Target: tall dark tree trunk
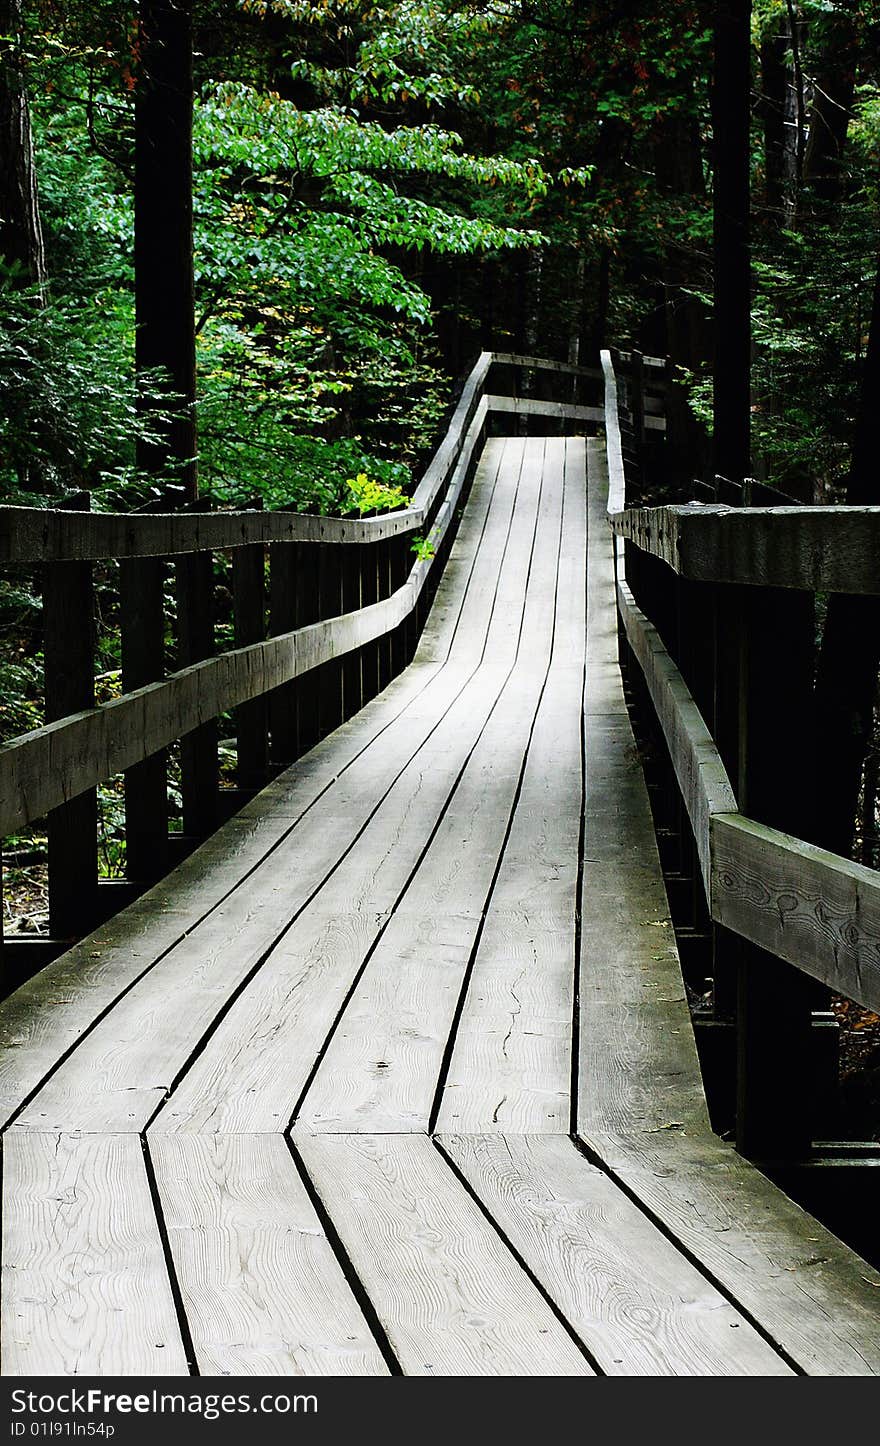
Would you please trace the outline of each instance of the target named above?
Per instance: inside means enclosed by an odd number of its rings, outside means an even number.
[[[759,111],[763,126],[764,177],[764,203],[766,218],[777,226],[783,219],[785,195],[786,115],[786,96],[788,80],[787,61],[788,38],[778,19],[772,31],[762,38],[760,50],[761,89]]]
[[[817,672],[817,729],[818,749],[815,782],[817,798],[817,843],[840,854],[849,855],[854,836],[862,769],[872,733],[874,704],[880,655],[880,598],[832,594],[829,601]],[[880,264],[878,260],[868,346],[863,369],[859,408],[846,501],[855,506],[880,504],[880,477],[876,457],[876,418],[880,403]]]
[[[46,281],[46,263],[39,206],[33,143],[26,87],[20,52],[21,24],[21,0],[0,0],[0,253],[8,263],[18,264],[24,281],[43,289]]]
[[[858,51],[855,27],[855,0],[845,0],[828,19],[822,51],[813,80],[809,120],[809,135],[804,158],[804,182],[820,207],[836,206],[845,188],[844,155],[849,121],[855,92],[856,66]]]
[[[672,364],[671,382],[667,400],[666,466],[671,480],[688,480],[704,472],[707,461],[707,430],[694,416],[685,387],[676,382],[676,368],[699,371],[711,356],[711,333],[706,305],[695,293],[706,288],[705,260],[678,244],[668,246],[662,259],[660,329],[655,343],[650,336],[644,337],[645,348],[667,354]],[[679,208],[693,208],[705,192],[700,131],[695,105],[682,110],[666,112],[657,122],[653,138],[654,169],[659,189]]]
[[[173,411],[173,421],[158,424],[158,439],[139,445],[139,465],[160,477],[172,472],[190,500],[197,496],[192,180],[193,71],[192,66],[192,0],[141,0],[139,15],[140,67],[136,100],[135,260],[137,341],[136,360],[138,375],[157,369],[162,373],[167,396],[152,397],[145,404],[149,412]]]
[[[715,45],[713,97],[714,225],[713,238],[714,290],[714,466],[717,473],[738,481],[750,474],[750,355],[751,351],[750,198],[750,103],[751,83],[750,0],[717,0],[715,16]]]

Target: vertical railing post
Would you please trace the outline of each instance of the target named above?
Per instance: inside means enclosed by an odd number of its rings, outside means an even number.
[[[740,666],[738,802],[742,811],[762,822],[802,837],[809,836],[809,790],[815,619],[812,594],[769,588],[740,588],[737,595]],[[802,1159],[810,1151],[814,1118],[814,1097],[811,1078],[811,1013],[816,993],[811,981],[792,967],[753,945],[743,944],[739,955],[737,997],[737,1149],[751,1157],[770,1161]]]
[[[138,557],[120,560],[120,611],[122,688],[127,692],[163,678],[165,672],[165,619],[164,596],[166,564],[161,557]],[[124,778],[125,804],[126,872],[129,880],[150,883],[163,876],[168,866],[167,750],[162,749],[126,770]]]
[[[303,545],[292,542],[276,542],[269,545],[269,632],[274,638],[292,631],[297,627],[297,593],[300,558]],[[296,679],[275,688],[266,698],[270,736],[270,758],[273,769],[288,767],[300,754],[298,714],[300,680]]]
[[[344,613],[355,613],[362,605],[361,584],[360,545],[348,543],[342,549],[341,605]],[[363,703],[363,680],[361,650],[357,650],[346,655],[342,662],[342,716],[346,720],[359,711]]]
[[[90,561],[59,561],[46,564],[43,587],[45,714],[47,723],[95,706],[95,634],[93,568]],[[49,922],[51,937],[66,940],[88,933],[97,921],[98,896],[97,873],[97,791],[92,787],[50,812],[47,819],[48,849]],[[78,494],[59,505],[74,510],[89,511],[91,500],[88,494]]]
[[[358,544],[360,578],[361,606],[366,607],[375,603],[379,599],[378,582],[378,560],[379,544],[369,543]],[[380,687],[380,639],[366,644],[361,651],[363,703],[367,703],[376,696]]]
[[[297,543],[296,560],[296,627],[304,627],[320,619],[319,544]],[[297,685],[299,743],[298,757],[305,753],[315,745],[320,735],[320,710],[318,670],[312,669],[300,678]]]
[[[212,656],[214,649],[214,598],[213,555],[208,549],[182,555],[176,564],[177,604],[177,667],[184,668]],[[197,840],[207,837],[217,827],[219,770],[216,719],[210,719],[182,737],[180,742],[181,788],[184,837]]]
[[[234,643],[237,648],[261,642],[266,638],[266,547],[261,543],[237,547],[232,554],[233,621]],[[240,705],[235,712],[238,787],[245,790],[257,790],[266,784],[269,772],[268,725],[268,699],[263,695]],[[258,499],[253,505],[258,512],[262,507],[262,499]]]
[[[321,543],[318,548],[318,575],[319,615],[322,620],[338,617],[342,611],[342,543]],[[334,658],[319,666],[317,680],[320,737],[324,737],[341,724],[343,703],[342,692],[342,670],[341,661]]]
[[[390,542],[386,539],[377,543],[375,547],[378,580],[377,587],[379,600],[384,600],[389,597],[392,589],[392,562]],[[380,691],[387,686],[393,674],[392,643],[390,632],[385,632],[379,640],[379,687]]]
[[[389,596],[405,584],[408,568],[408,554],[409,538],[406,534],[400,537],[394,537],[389,540]],[[396,676],[402,671],[409,661],[407,642],[408,619],[404,619],[391,633],[391,666],[392,676]]]

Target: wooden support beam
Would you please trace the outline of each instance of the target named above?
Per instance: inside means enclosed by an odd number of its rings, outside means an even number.
[[[363,546],[358,549],[361,598],[362,608],[375,603],[379,600],[377,548],[369,546]],[[380,654],[380,644],[378,640],[366,644],[361,650],[362,676],[362,696],[364,705],[378,694],[380,686],[379,658]]]
[[[43,584],[45,711],[47,723],[95,706],[95,632],[92,566],[90,562],[57,562],[46,566]],[[67,939],[86,934],[94,923],[97,904],[97,797],[95,788],[88,788],[52,810],[47,817],[50,933],[56,938]],[[89,494],[78,494],[65,504],[73,510],[87,511],[92,503]]]
[[[343,717],[348,720],[363,706],[363,685],[362,652],[356,652],[345,656],[342,662]],[[355,549],[348,548],[343,551],[341,561],[341,599],[343,613],[356,612],[362,605],[361,584],[361,558]]]
[[[120,563],[120,611],[122,687],[127,692],[163,677],[165,673],[165,623],[164,606],[165,566],[161,558],[124,558]],[[162,749],[126,770],[124,779],[125,799],[126,869],[129,880],[152,882],[163,876],[167,869],[168,802],[167,795],[167,750]]]
[[[322,544],[318,550],[318,564],[317,575],[319,618],[323,620],[340,616],[343,612],[342,597],[342,562],[339,548],[331,544]],[[325,736],[339,726],[343,719],[342,674],[341,660],[332,659],[322,666],[316,678],[320,736]]]
[[[269,546],[270,611],[269,636],[280,636],[293,630],[297,625],[297,597],[298,575],[304,549],[300,544],[276,543]],[[295,761],[300,752],[298,714],[299,682],[291,681],[283,684],[272,692],[267,701],[270,736],[270,756],[273,767],[285,767]]]
[[[233,611],[235,647],[240,647],[263,641],[266,636],[266,550],[264,545],[259,544],[237,550],[232,554]],[[267,782],[269,775],[269,713],[267,697],[260,697],[243,704],[236,710],[237,782],[240,789],[259,789]]]
[[[713,160],[714,382],[713,433],[715,472],[739,480],[750,475],[751,270],[750,265],[750,212],[751,0],[716,0],[715,9],[712,103]]]
[[[295,578],[295,627],[300,628],[320,620],[320,587],[318,565],[318,553],[317,548],[303,545],[297,548]],[[299,682],[297,691],[298,707],[298,754],[303,754],[313,747],[320,737],[320,707],[317,675],[313,672]],[[371,551],[377,550],[382,544],[375,544]]]
[[[177,669],[183,668],[212,656],[214,651],[213,554],[206,551],[185,555],[176,562],[177,606]],[[180,739],[181,783],[184,834],[205,838],[215,829],[217,822],[217,796],[219,773],[216,719],[212,717]]]

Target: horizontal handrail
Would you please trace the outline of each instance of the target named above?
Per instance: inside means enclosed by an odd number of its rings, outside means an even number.
[[[615,533],[668,564],[677,575],[691,581],[876,595],[880,592],[880,506],[801,506],[733,507],[723,504],[691,504],[615,511],[609,519]]]
[[[431,531],[433,554],[416,560],[405,583],[388,597],[366,607],[203,660],[95,708],[71,715],[15,738],[0,749],[0,836],[10,833],[156,752],[217,715],[266,693],[335,658],[341,657],[393,630],[412,612],[423,590],[436,553],[452,519],[472,455],[486,419],[485,400],[479,400],[461,444],[447,454],[455,458],[447,492]]]
[[[599,379],[601,371],[524,356],[483,351],[466,380],[448,428],[407,507],[369,518],[339,518],[287,511],[236,510],[209,512],[100,513],[17,506],[0,506],[0,562],[12,563],[172,556],[204,550],[223,551],[245,546],[284,542],[358,544],[379,542],[422,531],[460,448],[494,364],[509,364]],[[561,419],[602,422],[602,410],[534,398],[509,398],[490,394],[485,398],[490,412],[543,415]]]
[[[622,556],[618,553],[617,609],[631,650],[639,665],[666,743],[694,836],[711,919],[796,967],[799,971],[874,1010],[880,1010],[880,873],[742,815],[718,747],[683,677],[652,623],[637,605],[624,577]],[[610,354],[603,352],[609,482],[608,517],[614,532],[658,556],[682,558],[668,519],[705,513],[724,516],[735,510],[722,507],[637,509],[624,513],[625,484],[616,406],[616,390]],[[794,521],[805,514],[845,512],[880,513],[880,509],[742,509],[759,517],[781,512]]]
[[[205,550],[221,550],[277,542],[330,543],[352,544],[381,541],[417,531],[424,526],[436,497],[457,457],[483,390],[492,362],[492,353],[482,352],[468,376],[444,438],[432,458],[407,509],[368,518],[336,518],[304,513],[243,511],[185,513],[97,513],[21,507],[0,507],[0,562],[83,560],[177,555]]]

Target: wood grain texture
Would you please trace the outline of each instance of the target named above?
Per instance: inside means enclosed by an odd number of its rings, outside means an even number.
[[[491,606],[492,593],[484,588],[482,571],[476,569],[500,462],[500,450],[490,448],[438,591],[435,608],[422,639],[424,656],[357,716],[279,778],[148,894],[40,973],[0,1005],[0,1102],[4,1121],[38,1085],[62,1055],[145,970],[187,936],[253,870],[336,781],[355,763],[365,764],[377,739],[386,736],[392,749],[399,746],[391,732],[408,706],[417,713],[421,693],[462,661],[471,659],[478,618]],[[367,773],[355,783],[355,795],[374,782]],[[504,507],[497,510],[503,539]]]
[[[162,557],[280,542],[333,543],[354,544],[376,542],[418,530],[425,522],[433,502],[459,460],[479,406],[484,405],[483,390],[492,362],[491,353],[480,354],[464,385],[444,439],[429,464],[409,507],[397,512],[364,519],[338,518],[279,511],[72,514],[59,509],[0,507],[0,561],[88,560],[153,556]]]
[[[439,1136],[439,1144],[460,1170],[487,1211],[588,1348],[604,1374],[630,1376],[740,1376],[793,1374],[788,1366],[743,1317],[603,1172],[590,1165],[572,1141],[562,1136]]]
[[[710,820],[715,813],[736,812],[737,804],[733,789],[714,740],[679,671],[663,644],[657,631],[637,606],[625,582],[620,581],[617,590],[618,610],[631,648],[640,666],[669,751],[671,761],[693,831],[702,874],[708,898],[711,886],[712,869],[710,835]]]
[[[880,507],[812,506],[733,507],[722,504],[691,504],[676,507],[632,508],[611,517],[615,532],[666,563],[681,577],[695,581],[876,595],[880,587],[875,561],[880,540]]]
[[[580,1132],[588,1146],[614,1175],[704,1269],[806,1374],[821,1376],[860,1376],[880,1374],[880,1340],[877,1299],[880,1275],[710,1131],[646,1130],[634,1119],[629,1134]]]
[[[711,843],[712,870],[711,893],[713,919],[847,997],[880,1011],[880,881],[877,872],[736,814],[726,814],[712,820]]]
[[[369,1296],[404,1372],[416,1376],[583,1376],[593,1374],[587,1361],[429,1139],[423,1136],[297,1136],[295,1142],[324,1205]]]
[[[77,1138],[68,1134],[41,1135],[13,1130],[4,1136],[3,1223],[2,1368],[6,1376],[186,1376],[188,1371],[141,1148],[136,1137]]]
[[[437,1116],[437,1132],[523,1131],[566,1132],[569,1119],[579,833],[582,802],[580,721],[585,648],[586,484],[583,442],[565,443],[564,547],[560,560],[550,671],[536,718],[521,787],[499,871],[489,903]]]
[[[505,837],[552,648],[563,497],[562,446],[555,447],[552,462],[544,445],[527,441],[518,503],[487,644],[497,682],[485,700],[480,720],[485,724],[462,773],[448,807],[414,877],[377,946],[335,1032],[301,1110],[300,1119],[309,1128],[337,1133],[427,1130],[440,1068],[467,967]]]
[[[600,407],[579,405],[572,403],[549,401],[537,398],[488,395],[486,399],[489,410],[494,413],[524,416],[544,416],[557,419],[595,423],[604,422],[604,409]]]
[[[610,352],[605,349],[599,354],[604,378],[604,420],[606,445],[605,466],[607,470],[608,486],[606,507],[609,518],[624,511],[626,496],[626,483],[619,423],[617,382]]]
[[[327,619],[193,664],[97,708],[86,710],[22,735],[0,748],[0,834],[11,832],[153,754],[227,710],[241,706],[336,658],[346,656],[374,640],[392,633],[416,609],[440,545],[452,520],[486,417],[479,408],[461,447],[450,453],[452,469],[445,497],[430,530],[435,552],[414,562],[406,581],[389,596],[349,614]]]
[[[876,1273],[711,1132],[659,866],[647,797],[623,702],[619,674],[606,668],[615,642],[610,535],[591,525],[606,497],[605,467],[597,449],[591,449],[587,749],[587,796],[581,973],[578,1133],[598,1159],[800,1368],[810,1374],[876,1374],[880,1366]]]
[[[199,1371],[201,1375],[258,1376],[385,1376],[389,1371],[323,1230],[282,1135],[248,1137],[216,1134],[209,1136],[165,1136],[153,1140],[151,1151],[159,1193]]]
[[[617,655],[613,539],[603,517],[607,480],[605,458],[597,446],[588,452],[589,516],[587,683],[585,724],[586,790],[579,1005],[578,1123],[581,1133],[626,1131],[634,1118],[645,1131],[687,1128],[710,1129],[690,1018],[660,866],[647,793],[625,705]]]
[[[399,895],[478,730],[488,704],[478,705],[475,693],[462,692],[462,677],[451,674],[415,696],[416,708],[383,732],[377,743],[354,758],[322,798],[319,814],[306,816],[251,873],[246,886],[225,898],[130,990],[121,1006],[104,1017],[51,1077],[20,1117],[22,1124],[42,1130],[64,1121],[83,1131],[141,1130],[160,1105],[226,1001],[267,956],[315,891],[318,912],[336,916],[359,912],[378,921]],[[295,931],[278,960],[284,975],[310,958],[313,940],[307,925],[305,935]],[[480,621],[484,640],[493,615],[493,590],[477,589],[478,601],[472,608],[469,587],[461,610],[471,625]],[[471,626],[453,630],[448,657],[456,659],[459,634],[469,667],[477,631]],[[503,491],[498,498],[499,560],[505,560],[506,517],[513,503]],[[343,995],[360,961],[344,955],[335,978]],[[318,1020],[328,1023],[326,1004],[318,1000]],[[315,1056],[306,1055],[304,1080]],[[211,1060],[204,1060],[199,1070],[212,1072]],[[237,1056],[246,1041],[231,1043]],[[278,968],[272,969],[272,986],[277,988]],[[219,1047],[224,1051],[231,1045],[226,1034]],[[444,719],[452,700],[457,709]],[[245,1005],[236,1018],[248,1018]]]

